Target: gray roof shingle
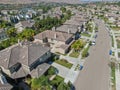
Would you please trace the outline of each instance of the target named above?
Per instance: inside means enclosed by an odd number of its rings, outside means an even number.
[[[60,32],[48,30],[45,31],[41,33],[36,35],[35,38],[36,39],[44,40],[42,39],[46,38],[53,39],[60,41],[66,42],[66,41],[74,35],[71,34]],[[55,37],[56,34],[56,39]]]
[[[19,63],[29,66],[33,63],[39,58],[51,49],[48,47],[43,46],[39,44],[34,43],[30,43],[32,44],[22,45],[23,46],[17,45],[11,48],[8,48],[2,51],[0,51],[0,63],[1,61],[0,66],[1,66],[5,68],[9,68],[19,62]]]

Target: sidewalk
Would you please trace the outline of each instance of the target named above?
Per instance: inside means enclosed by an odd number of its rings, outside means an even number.
[[[117,47],[116,37],[114,36],[116,36],[115,33],[120,33],[120,32],[116,32],[112,30],[109,26],[108,24],[107,26],[112,34],[114,43],[114,47],[110,48],[115,52],[115,55],[116,61],[120,62],[118,61],[119,59],[118,60],[118,55],[119,49]],[[116,90],[120,90],[120,69],[118,64],[117,67],[115,70],[116,84]]]
[[[118,65],[116,71],[115,69],[116,79],[116,90],[120,90],[120,69]]]

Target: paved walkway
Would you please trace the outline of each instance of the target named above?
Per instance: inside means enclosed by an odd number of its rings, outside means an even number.
[[[120,70],[119,65],[118,65],[115,72],[116,76],[116,90],[120,90]]]
[[[120,52],[120,48],[119,50],[117,47],[116,37],[114,36],[120,36],[120,31],[115,31],[110,28],[108,24],[107,26],[111,32],[111,33],[113,37],[114,43],[114,47],[112,47],[112,49],[115,53],[116,62],[120,62],[118,55],[118,52]],[[119,65],[115,66],[117,67],[115,70],[116,84],[116,90],[120,90],[120,70]]]

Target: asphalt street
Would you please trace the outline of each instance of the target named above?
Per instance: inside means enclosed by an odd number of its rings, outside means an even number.
[[[88,57],[84,60],[86,60],[84,64],[84,66],[82,70],[83,71],[80,71],[79,75],[75,83],[74,83],[76,90],[109,90],[110,82],[109,75],[110,77],[110,70],[108,64],[110,59],[109,55],[110,45],[110,39],[108,31],[107,31],[105,26],[103,22],[100,20],[95,20],[95,21],[98,25],[98,30],[99,28],[97,35],[98,37],[96,39],[96,45],[91,47],[90,49],[90,53]]]

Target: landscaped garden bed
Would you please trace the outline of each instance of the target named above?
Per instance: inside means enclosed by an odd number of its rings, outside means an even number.
[[[66,60],[62,59],[60,60],[56,60],[55,62],[57,63],[70,69],[71,68],[73,64],[70,63]]]

